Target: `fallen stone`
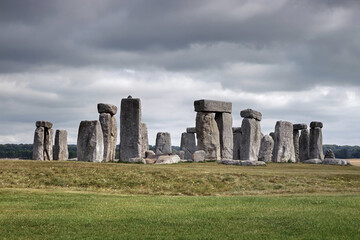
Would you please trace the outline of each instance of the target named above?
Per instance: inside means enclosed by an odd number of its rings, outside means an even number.
[[[107,113],[112,115],[112,116],[116,114],[117,112],[117,106],[116,106],[112,104],[99,103],[97,106],[98,110],[98,113],[102,114],[103,113]]]
[[[241,139],[242,136],[241,127],[236,127],[238,128],[233,128],[233,159],[235,160],[239,160],[240,158]]]
[[[221,160],[219,163],[227,165],[241,165],[241,164],[240,160]]]
[[[171,154],[172,152],[171,138],[170,133],[166,132],[160,132],[158,133],[157,134],[156,141],[155,152],[157,155],[162,154]]]
[[[325,158],[322,162],[322,164],[331,165],[340,165],[342,166],[351,165],[349,161],[348,160],[340,159],[329,158]]]
[[[196,112],[210,112],[214,113],[219,112],[224,112],[231,113],[232,111],[232,103],[230,102],[225,102],[212,100],[208,100],[202,99],[203,100],[198,100],[194,102],[194,107]]]
[[[241,162],[240,160],[241,166],[265,166],[266,164],[265,162],[261,161],[256,161],[246,160],[242,160]]]
[[[186,131],[188,133],[196,133],[196,131],[195,127],[189,127],[191,128],[187,128]]]
[[[318,159],[311,159],[303,161],[303,163],[310,164],[322,164],[322,160]]]
[[[155,152],[151,150],[149,150],[145,152],[145,158],[149,158],[150,156],[154,156],[155,154]]]
[[[128,163],[135,163],[146,164],[146,162],[144,158],[129,158]]]
[[[160,156],[159,156],[155,162],[155,164],[172,164],[179,163],[180,161],[180,159],[178,155],[162,155]]]
[[[271,162],[272,161],[272,157],[274,145],[274,142],[273,138],[267,135],[265,135],[262,139],[260,148],[258,160],[261,161],[267,162]]]
[[[240,112],[240,116],[244,118],[250,118],[255,119],[259,121],[263,120],[262,119],[262,114],[259,112],[255,110],[249,109],[245,109]]]
[[[36,121],[36,127],[40,127],[51,128],[53,127],[53,123],[52,123],[48,121]]]
[[[204,159],[211,161],[217,161],[221,159],[220,150],[220,137],[218,127],[216,122],[212,113],[198,112],[196,118],[196,129],[197,145],[198,143],[197,150],[204,150],[206,155]]]
[[[293,130],[302,130],[307,129],[307,124],[301,123],[303,124],[293,124]]]
[[[233,140],[232,121],[232,117],[231,113],[216,113],[215,116],[215,120],[217,124],[219,130],[220,144],[220,151],[221,159],[232,159],[233,157]]]
[[[154,164],[157,158],[155,157],[156,158],[152,157],[148,157],[150,158],[145,158],[144,160],[146,164]]]
[[[260,121],[250,118],[244,118],[242,122],[241,130],[242,130],[241,142],[240,151],[240,160],[248,160],[257,161],[258,159],[261,142],[262,136],[260,124]]]
[[[37,127],[34,134],[33,151],[32,159],[35,160],[44,160],[44,143],[45,131],[44,127]]]
[[[299,138],[299,158],[300,162],[303,162],[309,159],[309,133],[307,129],[303,129],[302,131],[301,129],[301,134]]]
[[[56,130],[55,138],[54,155],[54,160],[68,160],[69,155],[68,151],[67,136],[67,131],[65,130]]]
[[[324,158],[327,159],[335,159],[336,158],[334,152],[330,149],[328,150],[327,150]]]
[[[279,121],[276,123],[275,130],[274,148],[273,153],[273,162],[294,162],[296,161],[295,157],[295,153],[293,139],[293,126],[291,122],[283,121]]]
[[[205,160],[206,154],[204,150],[197,150],[199,151],[195,151],[192,157],[193,162],[204,162]]]
[[[322,122],[318,122],[314,121],[310,123],[310,128],[317,128],[315,127],[323,128],[323,123]]]
[[[324,158],[322,140],[322,130],[320,127],[310,128],[310,132],[309,151],[309,159],[316,158],[323,160]]]
[[[104,154],[103,135],[100,122],[97,120],[93,121],[82,121],[79,127],[77,143],[77,157],[78,161],[97,162],[102,162]]]
[[[182,133],[181,137],[180,148],[181,151],[184,151],[184,158],[182,159],[190,159],[192,158],[192,154],[197,150],[195,138],[195,134],[193,133]]]

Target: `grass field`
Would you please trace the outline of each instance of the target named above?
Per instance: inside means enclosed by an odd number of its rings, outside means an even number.
[[[209,163],[165,165],[151,165],[108,163],[102,164],[79,162],[64,162],[18,161],[0,161],[0,239],[198,239],[360,239],[360,167],[352,166],[330,166],[298,164],[269,164],[265,167],[252,167],[230,166]]]

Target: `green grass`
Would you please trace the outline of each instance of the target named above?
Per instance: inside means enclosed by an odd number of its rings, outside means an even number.
[[[86,193],[69,193],[41,190],[0,190],[0,238],[5,239],[359,239],[360,233],[360,195],[291,196],[214,196],[210,197],[182,196],[121,196],[114,194]]]

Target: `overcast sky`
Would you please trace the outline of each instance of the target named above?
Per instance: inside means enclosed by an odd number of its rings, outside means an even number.
[[[47,120],[54,123],[54,129],[66,129],[69,133],[69,143],[76,143],[79,121],[98,119],[97,102],[116,104],[119,108],[121,100],[129,95],[141,99],[143,120],[149,128],[149,144],[154,144],[157,131],[171,132],[173,145],[179,145],[181,133],[195,124],[194,99],[209,99],[229,101],[233,103],[233,125],[238,128],[241,124],[240,111],[250,107],[263,113],[263,119],[261,123],[263,133],[268,134],[273,130],[277,120],[286,120],[295,123],[309,123],[314,120],[324,122],[323,135],[325,144],[360,145],[360,1],[312,0],[257,0],[241,1],[237,0],[197,1],[192,0],[170,1],[132,0],[128,1],[92,0],[0,0],[0,143],[32,143],[36,120]],[[119,111],[116,117],[119,123]]]

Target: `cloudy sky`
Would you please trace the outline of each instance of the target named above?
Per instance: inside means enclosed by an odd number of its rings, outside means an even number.
[[[233,102],[233,126],[241,126],[240,110],[247,108],[255,109],[263,113],[262,130],[265,135],[274,130],[276,120],[286,120],[295,123],[309,123],[314,120],[323,122],[324,144],[360,145],[360,1],[312,0],[220,0],[196,1],[142,0],[117,1],[103,0],[0,0],[0,143],[32,143],[36,120],[47,120],[54,123],[54,129],[66,129],[69,133],[69,143],[76,143],[79,121],[98,119],[97,102],[116,104],[119,108],[121,99],[131,95],[142,100],[143,122],[148,124],[150,144],[155,144],[156,132],[167,131],[172,134],[173,145],[179,145],[180,136],[186,127],[194,126],[196,120],[192,102],[197,99],[213,99]]]

